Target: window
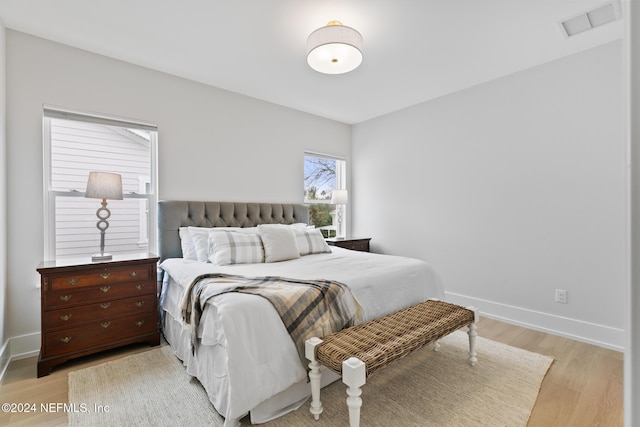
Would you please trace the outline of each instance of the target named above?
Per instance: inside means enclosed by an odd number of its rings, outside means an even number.
[[[335,218],[336,214],[335,210],[335,206],[330,204],[332,193],[334,189],[346,189],[346,161],[340,158],[324,155],[312,153],[305,153],[304,162],[304,202],[309,208],[310,224],[314,225],[321,230],[326,237],[334,237],[336,233],[337,222]],[[345,224],[343,220],[343,228]]]
[[[96,226],[97,221],[96,212],[101,205],[98,199],[84,198],[89,171],[99,171],[117,173],[122,176],[123,200],[107,200],[111,214],[105,236],[105,251],[115,254],[155,251],[157,188],[156,156],[157,132],[156,126],[124,119],[64,110],[45,106],[43,119],[44,149],[45,254],[45,259],[58,259],[68,257],[84,257],[99,252],[100,242],[100,233]]]

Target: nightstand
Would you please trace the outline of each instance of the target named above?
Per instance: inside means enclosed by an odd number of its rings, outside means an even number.
[[[37,377],[49,374],[53,366],[74,358],[137,342],[148,342],[152,347],[159,344],[157,284],[157,257],[151,253],[116,257],[112,260],[103,262],[92,262],[88,259],[81,261],[52,261],[42,262],[37,269],[41,276],[41,348],[37,368]]]
[[[337,238],[331,238],[325,239],[327,243],[331,246],[336,246],[347,249],[359,251],[369,252],[369,242],[371,238],[350,237],[341,239]]]

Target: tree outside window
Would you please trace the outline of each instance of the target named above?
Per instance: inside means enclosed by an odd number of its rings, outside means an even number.
[[[344,160],[317,155],[307,154],[304,160],[304,199],[309,209],[310,224],[315,226],[320,229],[326,237],[331,237],[335,236],[335,206],[330,204],[332,193],[335,188],[345,188],[344,177],[344,171],[346,162]]]

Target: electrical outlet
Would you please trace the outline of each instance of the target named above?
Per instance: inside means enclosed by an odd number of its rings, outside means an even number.
[[[555,294],[555,302],[565,304],[569,303],[568,302],[568,290],[556,289]]]

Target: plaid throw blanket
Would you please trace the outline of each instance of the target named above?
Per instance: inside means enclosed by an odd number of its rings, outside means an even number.
[[[362,309],[346,285],[332,280],[302,280],[274,276],[260,277],[249,277],[217,273],[212,273],[196,278],[184,296],[181,306],[183,319],[192,325],[192,345],[196,344],[195,335],[202,312],[207,301],[214,296],[229,292],[238,292],[258,295],[270,301],[280,316],[288,332],[296,345],[301,360],[305,367],[304,344],[305,340],[314,336],[321,337],[349,326],[362,314]]]

